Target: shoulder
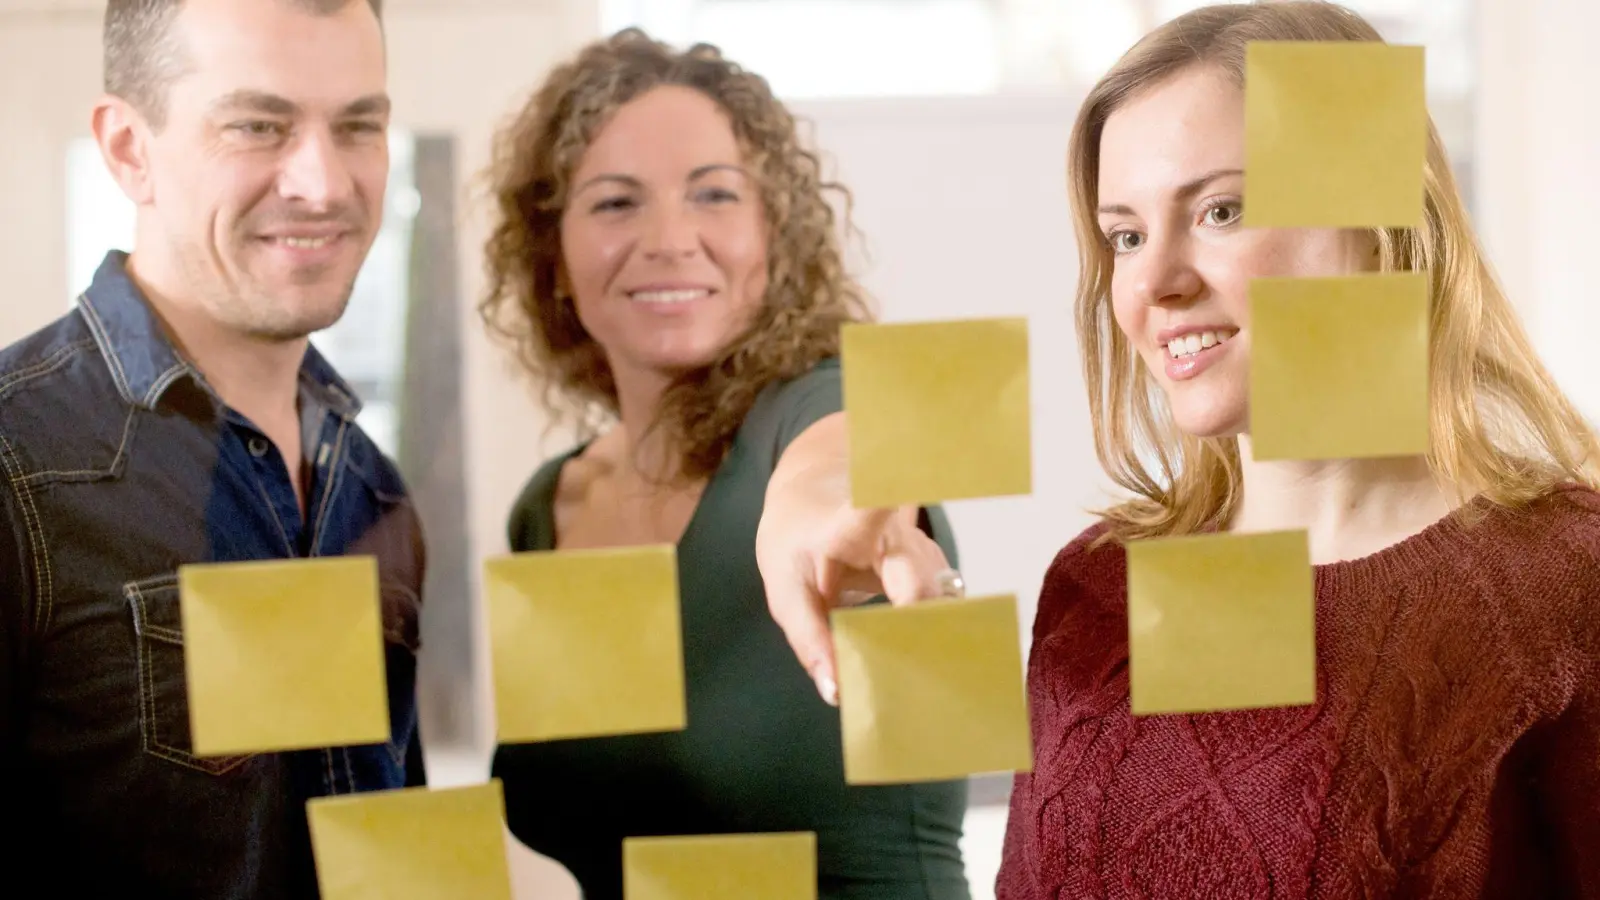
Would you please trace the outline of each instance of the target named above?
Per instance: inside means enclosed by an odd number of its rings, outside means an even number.
[[[772,450],[774,460],[804,430],[824,417],[843,411],[842,380],[839,361],[835,356],[823,359],[798,376],[769,384],[760,392],[741,428],[742,436]]]
[[[10,477],[33,468],[86,469],[103,467],[108,446],[113,451],[122,441],[129,406],[120,393],[107,361],[81,313],[75,310],[0,350],[0,449]]]
[[[0,394],[8,393],[17,386],[70,363],[79,357],[88,355],[100,362],[100,357],[94,336],[80,311],[73,310],[17,341],[0,349]]]
[[[1056,629],[1068,611],[1087,602],[1104,605],[1107,600],[1120,597],[1126,580],[1126,556],[1123,546],[1110,536],[1109,523],[1102,519],[1085,529],[1057,553],[1044,576],[1034,625],[1035,639],[1040,638]]]
[[[594,442],[584,442],[541,463],[527,479],[514,502],[508,518],[508,536],[512,550],[518,551],[532,549],[540,545],[557,506],[581,502],[595,478],[600,463],[588,452]]]
[[[1045,576],[1045,585],[1073,583],[1100,585],[1110,578],[1121,576],[1125,570],[1125,552],[1123,546],[1110,535],[1110,523],[1101,519],[1082,531],[1056,554]]]
[[[0,350],[0,407],[13,408],[22,404],[54,402],[78,406],[77,415],[65,417],[57,426],[78,418],[86,393],[100,392],[111,398],[118,397],[115,384],[94,336],[80,312],[76,310]]]
[[[1556,489],[1536,503],[1531,510],[1532,515],[1545,519],[1547,530],[1564,536],[1577,557],[1600,564],[1600,492],[1582,485],[1568,484]]]
[[[1476,586],[1471,592],[1479,616],[1491,619],[1519,644],[1539,649],[1541,655],[1553,647],[1600,655],[1600,493],[1582,485],[1564,485],[1518,508],[1492,507],[1457,531],[1458,539],[1441,577],[1450,583]]]
[[[1493,507],[1460,531],[1464,535],[1463,551],[1455,561],[1460,565],[1518,569],[1584,581],[1600,588],[1600,493],[1582,485],[1564,484],[1519,508]]]
[[[1545,547],[1550,567],[1547,574],[1562,587],[1573,592],[1574,619],[1584,626],[1592,649],[1600,654],[1600,493],[1585,486],[1567,485],[1552,492],[1532,506],[1528,513],[1527,534],[1518,536],[1515,547],[1518,551],[1529,546]]]
[[[408,503],[410,491],[397,461],[390,457],[363,428],[352,420],[347,424],[345,466],[359,477],[380,501],[386,504]]]

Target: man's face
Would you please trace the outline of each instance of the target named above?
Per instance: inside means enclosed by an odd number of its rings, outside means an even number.
[[[274,0],[188,0],[172,26],[186,66],[167,92],[165,126],[149,138],[146,200],[136,257],[153,257],[193,303],[228,330],[271,341],[296,340],[337,323],[350,297],[356,276],[380,225],[389,164],[387,138],[389,116],[383,38],[378,20],[365,0],[353,0],[336,14],[323,16]]]

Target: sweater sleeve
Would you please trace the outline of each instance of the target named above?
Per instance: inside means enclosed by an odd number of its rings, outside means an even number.
[[[1543,831],[1548,837],[1554,864],[1553,885],[1559,885],[1559,892],[1551,896],[1570,900],[1600,900],[1600,651],[1589,658],[1587,672],[1582,676],[1573,702],[1556,722],[1541,755],[1539,767],[1540,803],[1545,819]]]
[[[1080,580],[1085,564],[1091,564],[1092,546],[1105,529],[1104,523],[1098,523],[1081,533],[1058,553],[1044,577],[1033,623],[1027,685],[1028,709],[1035,753],[1032,771],[1018,773],[1014,778],[1003,844],[1001,864],[995,883],[995,900],[1043,900],[1045,893],[1040,889],[1041,854],[1049,851],[1039,846],[1049,838],[1038,833],[1038,809],[1033,794],[1033,785],[1041,763],[1036,750],[1044,744],[1040,735],[1052,733],[1059,723],[1050,719],[1050,712],[1038,700],[1048,690],[1038,658],[1040,644],[1050,636],[1070,608],[1084,596]]]
[[[1564,493],[1579,514],[1563,528],[1561,538],[1572,550],[1575,570],[1580,573],[1576,608],[1566,607],[1559,614],[1560,623],[1575,635],[1576,665],[1569,669],[1566,661],[1559,667],[1571,673],[1575,689],[1569,703],[1545,734],[1534,762],[1543,837],[1551,852],[1551,897],[1566,900],[1600,900],[1600,493],[1576,488]]]
[[[1030,805],[1032,778],[1031,773],[1017,773],[1013,783],[1003,844],[1001,862],[995,884],[995,900],[1036,900],[1034,865],[1026,849],[1025,823],[1029,822],[1034,813]]]

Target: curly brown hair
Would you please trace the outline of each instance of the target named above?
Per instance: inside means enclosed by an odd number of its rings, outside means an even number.
[[[841,194],[843,224],[849,229],[851,195],[844,186],[823,179],[821,158],[801,143],[794,117],[774,95],[765,79],[724,58],[717,47],[701,43],[680,52],[632,27],[589,45],[554,71],[496,136],[489,174],[497,218],[486,248],[488,289],[478,309],[490,331],[512,342],[524,367],[543,385],[542,399],[557,421],[575,416],[585,427],[618,414],[614,379],[602,349],[580,322],[571,298],[562,291],[560,227],[574,170],[590,142],[618,108],[659,85],[689,86],[713,99],[726,114],[759,186],[768,229],[768,289],[752,321],[709,365],[678,377],[665,393],[655,421],[680,468],[668,477],[692,481],[709,477],[720,464],[756,398],[767,385],[798,376],[839,351],[841,324],[871,319],[866,293],[844,269],[836,214],[824,194]]]

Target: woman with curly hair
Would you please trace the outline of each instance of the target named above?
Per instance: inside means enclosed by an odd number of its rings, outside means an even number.
[[[686,731],[500,746],[492,770],[504,785],[509,827],[523,843],[569,868],[589,900],[621,898],[622,841],[630,836],[815,831],[821,898],[966,900],[968,893],[959,846],[966,801],[963,782],[850,788],[843,779],[839,714],[830,704],[834,690],[825,629],[789,642],[779,625],[838,602],[842,594],[884,592],[897,603],[935,594],[956,549],[939,509],[850,510],[838,363],[840,325],[869,317],[862,290],[846,275],[818,158],[799,143],[794,120],[761,79],[702,44],[681,53],[630,29],[588,47],[554,72],[498,137],[492,172],[499,218],[488,247],[490,289],[482,311],[492,327],[514,340],[552,409],[589,423],[589,437],[537,470],[514,507],[508,531],[516,552],[669,543],[678,548],[688,715]]]

